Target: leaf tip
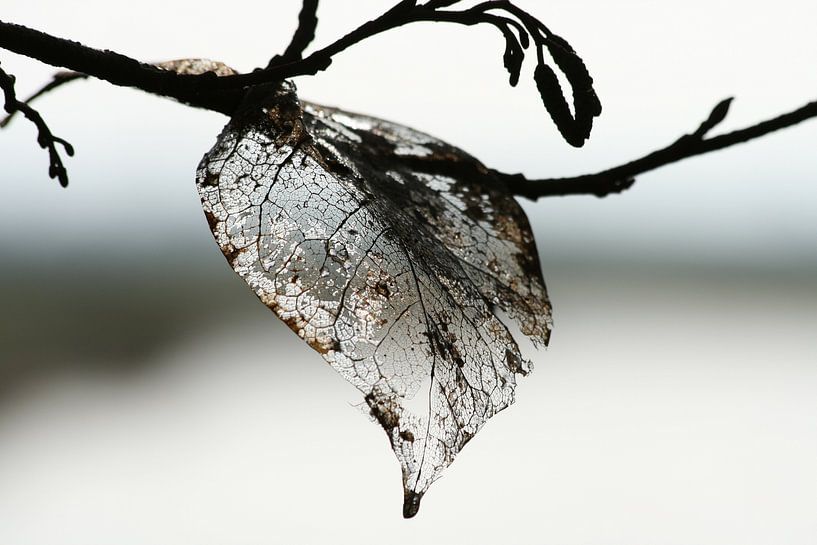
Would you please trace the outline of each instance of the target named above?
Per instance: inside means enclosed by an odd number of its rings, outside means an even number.
[[[412,518],[418,513],[423,493],[418,493],[412,490],[405,490],[404,494],[403,513],[403,517],[407,519]]]

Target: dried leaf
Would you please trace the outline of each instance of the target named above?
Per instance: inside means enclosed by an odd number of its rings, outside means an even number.
[[[374,417],[385,430],[402,468],[405,517],[416,515],[422,495],[489,418],[513,402],[516,375],[529,373],[531,366],[494,310],[501,309],[537,344],[547,344],[551,324],[550,309],[528,220],[501,180],[471,156],[432,137],[386,121],[307,103],[301,106],[291,83],[285,83],[231,120],[200,164],[196,180],[206,215],[219,246],[232,267],[268,307],[362,393]],[[407,406],[409,398],[428,396],[419,413]]]

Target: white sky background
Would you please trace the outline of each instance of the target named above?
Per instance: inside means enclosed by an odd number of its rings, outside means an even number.
[[[817,262],[817,120],[746,145],[687,161],[639,178],[635,188],[621,196],[553,199],[527,204],[557,312],[553,346],[536,360],[536,372],[521,385],[518,404],[492,420],[429,493],[416,520],[401,520],[398,468],[381,433],[347,405],[351,391],[236,281],[236,295],[246,298],[247,323],[225,331],[208,331],[160,357],[154,372],[120,383],[60,376],[27,392],[13,410],[0,413],[0,542],[16,545],[336,543],[686,544],[812,544],[817,533],[817,354],[814,282],[705,276],[720,266],[811,275]],[[537,177],[577,174],[606,168],[663,146],[697,126],[722,97],[737,97],[721,132],[751,124],[817,99],[817,40],[813,39],[817,5],[813,1],[520,2],[572,43],[588,64],[605,108],[588,145],[577,151],[561,141],[528,78],[512,90],[501,62],[503,42],[495,30],[424,24],[382,35],[341,54],[325,74],[296,81],[304,98],[409,124],[461,147],[492,167]],[[106,253],[119,260],[129,249],[178,248],[177,268],[187,254],[220,259],[202,216],[193,181],[195,167],[227,118],[93,80],[73,83],[37,103],[53,131],[76,145],[77,156],[66,161],[72,185],[65,191],[47,177],[47,154],[36,146],[34,129],[21,119],[0,134],[0,248],[73,259]],[[147,60],[206,56],[248,71],[287,45],[300,8],[299,1],[213,3],[147,0],[139,3],[1,0],[0,18]],[[323,0],[316,46],[327,44],[394,2]],[[0,51],[3,68],[17,76],[22,96],[49,79],[52,68]],[[652,261],[678,263],[702,276],[656,278],[639,264]],[[592,263],[617,260],[620,274],[612,276]],[[589,267],[550,268],[562,262],[588,261]]]

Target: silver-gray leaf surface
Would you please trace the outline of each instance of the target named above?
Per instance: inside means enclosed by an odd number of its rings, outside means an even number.
[[[466,153],[432,137],[400,125],[315,104],[300,103],[291,83],[284,83],[233,118],[200,164],[196,180],[204,211],[219,246],[232,267],[270,309],[362,393],[372,415],[385,430],[403,470],[404,516],[414,516],[425,491],[490,417],[513,402],[517,375],[526,375],[531,368],[496,311],[501,308],[535,344],[547,344],[551,324],[550,309],[531,230],[525,215],[498,176]],[[429,399],[420,413],[409,408],[406,401],[417,396]]]

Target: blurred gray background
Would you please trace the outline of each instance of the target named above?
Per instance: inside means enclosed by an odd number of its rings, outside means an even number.
[[[557,321],[550,349],[533,355],[537,371],[520,385],[517,404],[492,420],[430,491],[416,520],[402,521],[399,468],[381,431],[359,414],[357,393],[269,313],[226,265],[208,231],[192,181],[195,167],[226,119],[101,82],[76,82],[38,103],[53,131],[76,145],[67,191],[46,178],[47,160],[29,123],[16,121],[0,137],[0,543],[13,545],[338,543],[813,544],[817,535],[817,175],[816,122],[640,177],[636,187],[622,196],[565,198],[523,203],[534,226]],[[537,177],[577,174],[612,166],[668,143],[698,125],[718,99],[738,97],[721,131],[748,125],[816,98],[815,3],[804,0],[768,2],[518,1],[571,41],[592,70],[605,110],[588,145],[577,151],[560,141],[531,83],[510,89],[501,62],[502,42],[495,30],[422,23],[368,41],[337,57],[328,73],[296,81],[304,98],[405,123],[462,147],[492,167]],[[207,56],[249,71],[288,44],[300,2],[87,2],[3,0],[0,18],[148,60]],[[391,6],[392,1],[322,1],[317,46],[329,42]],[[1,51],[3,67],[18,77],[21,96],[45,83],[54,69]]]

